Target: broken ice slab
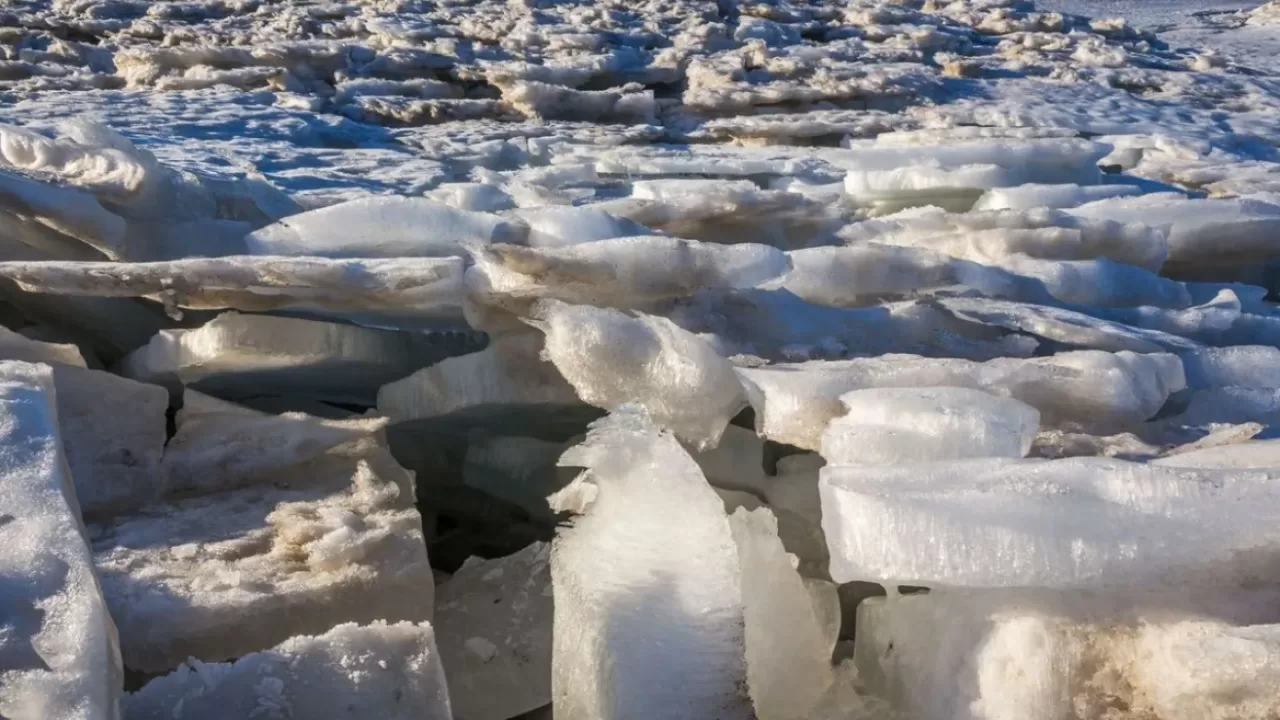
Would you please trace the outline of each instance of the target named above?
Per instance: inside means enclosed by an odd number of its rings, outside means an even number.
[[[1280,387],[1240,387],[1232,386],[1197,390],[1191,394],[1183,412],[1170,418],[1169,421],[1191,426],[1200,426],[1225,423],[1236,424],[1255,422],[1270,425],[1280,421]]]
[[[586,404],[608,410],[633,402],[645,408],[657,424],[673,431],[678,437],[700,448],[715,446],[728,423],[748,402],[731,364],[708,343],[664,318],[636,313],[632,316],[613,309],[568,304],[555,300],[541,300],[533,307],[531,323],[546,333],[544,356],[552,362]]]
[[[787,254],[771,246],[752,244],[721,245],[661,236],[651,235],[594,241],[565,247],[535,248],[498,244],[476,254],[474,266],[467,271],[466,282],[469,298],[482,304],[497,306],[523,314],[530,302],[539,298],[552,298],[601,306],[624,308],[639,307],[669,298],[688,297],[701,290],[720,288],[750,288],[780,277],[792,267]]]
[[[550,544],[537,542],[513,555],[490,560],[472,557],[437,590],[434,624],[438,628],[437,641],[448,682],[455,720],[506,720],[551,703],[551,683],[553,599],[550,571]]]
[[[1185,370],[1188,390],[1230,387],[1253,387],[1257,388],[1280,387],[1280,348],[1257,345],[1246,345],[1218,348],[1204,348],[1178,353]]]
[[[120,629],[125,667],[150,673],[172,670],[189,656],[215,662],[263,649],[295,635],[323,632],[339,622],[422,621],[431,616],[433,577],[426,557],[421,518],[414,507],[414,480],[381,445],[358,452],[333,452],[264,474],[261,483],[224,492],[170,500],[91,526],[95,559],[109,607]],[[224,446],[221,459],[210,454],[209,467],[234,467],[239,446]]]
[[[951,386],[973,388],[1018,400],[1040,411],[1042,424],[1083,426],[1104,434],[1136,425],[1158,412],[1170,395],[1184,386],[1181,364],[1173,355],[1078,351],[1041,358],[1000,358],[981,363],[955,358],[925,358],[907,355],[736,368],[756,414],[757,431],[766,438],[817,451],[822,433],[829,422],[845,412],[838,398],[847,392],[866,388]]]
[[[50,363],[53,373],[58,421],[63,449],[71,470],[81,511],[88,517],[139,506],[159,496],[163,483],[159,468],[166,437],[165,415],[169,402],[168,394],[163,388],[130,380],[105,372],[87,369],[82,355],[75,346],[38,342],[0,327],[0,359]]]
[[[1151,461],[1155,465],[1170,467],[1229,469],[1251,469],[1280,468],[1280,439],[1249,440],[1247,435],[1238,441],[1174,453]],[[1241,426],[1244,431],[1256,433],[1256,429]]]
[[[506,220],[496,215],[460,210],[432,200],[408,197],[367,197],[293,215],[251,233],[245,237],[249,254],[264,256],[304,256],[338,258],[375,258],[463,256],[472,248],[482,247],[492,242],[520,243],[529,231],[523,224]]]
[[[0,280],[0,300],[11,305],[29,321],[66,330],[83,339],[105,363],[112,363],[134,350],[145,345],[156,333],[175,324],[160,308],[141,301],[127,298],[101,298],[26,292],[8,280]]]
[[[4,632],[0,634],[0,715],[15,720],[48,720],[52,718],[75,718],[79,720],[117,720],[118,698],[123,680],[116,632],[97,581],[80,517],[76,494],[60,444],[53,376],[49,366],[0,361],[0,442],[5,448],[5,459],[0,472],[0,539],[6,551],[0,556]]]
[[[490,426],[496,432],[511,434],[545,429],[556,417],[575,427],[569,437],[599,412],[584,405],[573,388],[553,365],[541,357],[545,343],[541,333],[530,330],[519,334],[497,336],[484,350],[447,359],[382,387],[378,393],[378,411],[396,423],[411,421],[431,421],[452,426],[479,424]]]
[[[1141,189],[1132,185],[1095,185],[1091,186],[1074,184],[1028,184],[1016,187],[997,188],[986,191],[973,207],[974,211],[1014,209],[1019,210],[1038,208],[1072,208],[1091,202],[1116,197],[1127,197],[1141,194]]]
[[[824,629],[809,591],[793,567],[778,537],[778,523],[768,509],[737,509],[728,520],[738,554],[745,632],[747,679],[757,716],[763,720],[800,720],[809,716],[809,712],[833,684],[830,636]]]
[[[431,624],[375,621],[364,627],[351,622],[339,625],[317,636],[295,636],[270,649],[249,654],[229,663],[208,663],[192,658],[168,675],[151,680],[137,692],[125,696],[122,706],[124,720],[222,720],[230,718],[326,718],[344,715],[381,720],[451,720],[449,698]]]
[[[530,229],[524,243],[530,247],[544,248],[568,246],[609,239],[650,235],[653,231],[638,223],[589,206],[545,206],[512,211],[511,215],[527,225]]]
[[[596,203],[593,207],[634,221],[648,228],[675,236],[720,244],[753,243],[770,245],[783,249],[806,248],[842,221],[830,203],[812,200],[798,193],[778,190],[763,190],[751,180],[726,180],[682,178],[634,181],[630,197]]]
[[[164,495],[178,497],[219,492],[249,485],[271,483],[294,467],[325,457],[357,456],[386,441],[381,433],[387,422],[386,418],[367,417],[342,420],[326,419],[295,412],[269,414],[224,401],[188,389],[183,392],[183,407],[176,413],[176,431],[165,447],[161,468],[164,479]]]
[[[62,430],[65,452],[73,474],[82,512],[87,517],[96,517],[139,507],[159,497],[165,484],[160,465],[166,441],[166,412],[169,406],[169,394],[160,386],[135,381],[105,372],[57,364],[52,371],[57,392],[58,422]]]
[[[1152,271],[1159,271],[1169,252],[1163,233],[1140,222],[1117,222],[1043,208],[959,213],[948,213],[937,208],[919,208],[888,216],[847,225],[837,235],[850,245],[871,242],[890,245],[917,247],[984,264],[1018,255],[1047,260],[1083,260],[1102,258]]]
[[[751,355],[777,362],[891,353],[909,353],[932,356],[989,359],[995,357],[1030,355],[1037,345],[1033,339],[998,328],[963,320],[926,302],[911,301],[856,308],[837,308],[806,302],[787,290],[704,291],[689,299],[673,301],[659,312],[681,327],[714,342],[724,356]]]
[[[479,345],[473,333],[448,331],[422,333],[380,330],[351,325],[282,317],[226,312],[198,329],[161,331],[149,344],[126,357],[121,368],[126,376],[175,388],[183,384],[226,397],[240,397],[268,392],[296,394],[313,399],[372,406],[379,387],[446,358],[465,353]]]
[[[1280,474],[1272,471],[1187,470],[1096,458],[1074,458],[1054,461],[970,460],[881,468],[825,467],[820,484],[824,529],[831,554],[831,575],[838,582],[864,580],[889,584],[980,586],[1092,586],[1129,582],[1216,563],[1228,568],[1242,552],[1280,553]]]
[[[835,307],[855,307],[875,304],[877,300],[918,296],[973,289],[989,297],[998,297],[1029,302],[1052,302],[1053,298],[1042,281],[1031,277],[1024,277],[1006,270],[952,257],[923,248],[861,243],[856,245],[812,248],[788,252],[794,269],[769,287],[781,287],[811,303]]]
[[[585,514],[560,531],[552,547],[551,572],[555,594],[552,688],[556,717],[565,720],[613,720],[648,718],[744,720],[755,717],[748,689],[743,610],[737,552],[722,502],[672,435],[660,432],[638,408],[628,407],[593,425],[585,443],[568,451],[562,460],[565,465],[586,468],[582,481],[597,488],[596,498]]]
[[[1009,397],[1001,397],[974,389],[957,387],[934,387],[930,388],[870,388],[846,393],[839,398],[847,410],[845,415],[832,419],[822,434],[822,454],[828,465],[889,466],[912,463],[985,457],[1021,458],[1029,452],[1039,426],[1040,413],[1029,405]]]
[[[1073,138],[1044,138],[1040,139],[992,139],[924,147],[881,145],[873,141],[859,144],[839,156],[851,168],[845,178],[846,192],[859,202],[883,208],[889,211],[931,204],[960,213],[971,209],[985,190],[1000,187],[1013,187],[1029,183],[1098,185],[1102,176],[1096,162],[1112,150],[1109,146]]]
[[[1253,282],[1260,277],[1266,262],[1277,255],[1273,237],[1280,228],[1280,205],[1254,198],[1212,199],[1194,199],[1164,193],[1130,198],[1115,198],[1093,202],[1068,211],[1081,217],[1145,223],[1164,232],[1168,241],[1169,257],[1164,269],[1166,274],[1185,279]]]
[[[1198,342],[1165,332],[1101,318],[1083,311],[1050,306],[1011,302],[990,298],[946,297],[936,299],[937,305],[957,319],[1025,333],[1065,347],[1108,351],[1113,352],[1126,351],[1142,353],[1183,352],[1202,347]],[[1117,311],[1110,309],[1086,309],[1098,315],[1109,315]]]
[[[1280,616],[1274,611],[1275,589],[1265,593],[1245,591],[1233,598],[1218,597],[1207,605],[1192,591],[1138,594],[1014,591],[945,592],[865,600],[859,607],[854,661],[867,688],[890,701],[908,717],[918,720],[1108,717],[1117,708],[1125,708],[1124,716],[1185,720],[1223,719],[1260,720],[1273,717],[1280,691]]]
[[[229,309],[257,312],[276,310],[355,319],[366,324],[412,328],[432,322],[461,322],[463,263],[462,258],[409,258],[349,260],[306,257],[241,257],[201,258],[149,263],[0,262],[0,278],[9,279],[28,292],[62,295],[108,297],[149,297],[172,308]]]

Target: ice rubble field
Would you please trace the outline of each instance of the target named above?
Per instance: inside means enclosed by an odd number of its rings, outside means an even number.
[[[14,0],[0,8],[0,635],[0,716],[9,720],[652,720],[1276,720],[1280,715],[1280,273],[1280,58],[1280,4],[1204,14],[1159,36],[1123,21],[1044,11],[1014,0],[522,1]]]

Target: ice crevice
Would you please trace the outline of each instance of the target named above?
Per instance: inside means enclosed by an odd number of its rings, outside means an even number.
[[[0,12],[0,649],[0,717],[16,720],[652,720],[1276,720],[1280,702],[1280,80],[1273,43],[1277,3],[1235,13],[1190,14],[1161,29],[1012,0],[296,2],[292,0],[15,0]]]

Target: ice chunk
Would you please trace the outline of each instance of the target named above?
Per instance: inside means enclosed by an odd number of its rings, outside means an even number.
[[[460,321],[463,286],[463,260],[459,258],[401,258],[381,260],[335,260],[320,258],[229,257],[201,258],[151,263],[108,263],[18,262],[0,263],[0,278],[10,279],[29,292],[102,297],[148,297],[176,307],[200,309],[233,309],[256,312],[288,310],[385,322]]]
[[[1250,387],[1261,388],[1280,387],[1280,349],[1268,346],[1237,346],[1221,348],[1205,348],[1179,353],[1186,375],[1188,389],[1200,389],[1230,387]]]
[[[883,468],[825,467],[820,484],[824,528],[832,558],[831,573],[835,581],[866,580],[890,584],[993,586],[1062,586],[1130,582],[1181,569],[1231,561],[1245,551],[1275,553],[1280,547],[1280,491],[1275,472],[1191,470],[1095,458],[1073,458],[1053,461],[971,460]]]
[[[634,318],[616,310],[566,304],[556,300],[544,300],[535,305],[533,323],[547,334],[545,353],[585,403],[608,410],[633,402],[643,406],[660,426],[671,429],[676,435],[700,448],[715,446],[728,423],[748,402],[731,365],[703,340],[661,317],[637,314]]]
[[[228,396],[286,392],[322,400],[372,406],[378,387],[446,358],[463,353],[474,347],[474,340],[465,333],[422,334],[371,329],[358,326],[291,318],[226,312],[196,330],[163,330],[146,346],[128,356],[121,367],[125,375],[174,387],[180,384]]]
[[[516,211],[512,214],[530,228],[525,243],[532,247],[544,248],[566,246],[608,239],[649,235],[651,230],[635,222],[591,207],[561,206],[549,206]]]
[[[1246,438],[1242,441],[1181,452],[1152,460],[1152,464],[1171,467],[1201,468],[1210,469],[1247,469],[1280,468],[1280,440],[1275,439],[1261,440],[1250,440]]]
[[[1242,616],[1241,603],[1205,607],[1185,595],[1013,592],[949,592],[865,600],[859,607],[855,660],[868,688],[888,698],[909,717],[921,720],[941,720],[959,717],[1004,720],[1028,717],[1104,717],[1120,706],[1133,716],[1189,720],[1205,718],[1263,720],[1272,711],[1280,686],[1280,639],[1276,625],[1258,623],[1246,614],[1240,624],[1205,618],[1201,613]],[[1161,604],[1161,611],[1144,613],[1147,605]]]
[[[28,245],[39,253],[53,258],[90,260],[105,257],[118,258],[124,245],[126,223],[123,218],[103,208],[93,195],[77,189],[50,185],[0,171],[0,214],[5,218],[7,226],[3,234],[6,241],[5,255],[25,254],[26,250],[18,245]]]
[[[962,212],[971,208],[985,189],[1034,183],[1097,185],[1102,177],[1096,162],[1111,151],[1108,146],[1072,138],[1046,138],[1042,139],[994,139],[926,147],[875,145],[856,147],[843,154],[842,160],[855,168],[845,176],[846,191],[860,201],[885,204],[895,209],[923,205],[939,205]]]
[[[268,256],[305,256],[343,258],[440,257],[464,255],[470,247],[481,247],[492,242],[521,242],[528,228],[495,215],[461,210],[424,198],[392,197],[368,197],[291,216],[247,235],[245,239],[249,254]]]
[[[636,307],[662,299],[691,296],[700,290],[715,288],[751,288],[785,274],[792,266],[786,254],[769,246],[748,244],[722,245],[658,236],[642,236],[590,242],[566,247],[532,248],[499,244],[476,256],[476,265],[467,271],[466,282],[470,296],[482,303],[524,312],[531,299],[549,297],[568,301],[615,307]]]
[[[1228,423],[1237,424],[1251,422],[1270,424],[1280,421],[1280,388],[1270,387],[1236,387],[1232,386],[1199,390],[1192,393],[1184,412],[1171,419],[1186,425],[1206,425],[1218,423]]]
[[[499,336],[483,351],[448,359],[380,388],[378,395],[378,410],[396,422],[423,419],[440,419],[453,415],[476,420],[488,419],[504,422],[514,414],[532,412],[540,416],[566,412],[575,413],[582,403],[574,389],[564,378],[554,364],[540,358],[546,342],[539,332],[530,332]],[[512,418],[512,431],[519,432],[523,424]]]
[[[1041,281],[1016,275],[1005,270],[951,257],[923,248],[864,243],[852,246],[811,248],[789,252],[793,269],[775,284],[812,303],[837,307],[850,307],[873,304],[878,299],[932,294],[949,290],[974,289],[986,296],[1036,302],[1052,302],[1052,296]]]
[[[996,188],[987,191],[973,207],[973,211],[1002,210],[1009,209],[1020,210],[1040,207],[1055,208],[1072,208],[1094,201],[1116,197],[1125,197],[1141,194],[1140,188],[1130,185],[1102,185],[1084,186],[1076,184],[1054,185],[1028,184],[1017,187]]]
[[[914,356],[896,355],[839,361],[820,361],[737,369],[756,414],[757,429],[764,437],[812,450],[819,449],[821,433],[831,420],[845,413],[838,398],[846,393],[864,388],[919,387],[947,386],[979,389],[997,395],[1014,398],[1038,410],[1045,425],[1079,425],[1105,432],[1138,424],[1158,412],[1170,395],[1184,386],[1181,365],[1175,356],[1079,351],[1032,359],[1001,358],[982,363],[953,358],[928,359]]]
[[[116,632],[94,573],[75,493],[59,441],[54,382],[48,366],[0,361],[0,438],[5,448],[5,462],[0,474],[0,539],[5,549],[0,561],[4,629],[0,634],[0,715],[15,720],[45,720],[57,717],[78,720],[116,720],[119,716],[117,704],[123,680]]]
[[[694,463],[671,435],[659,431],[637,408],[626,408],[593,425],[585,444],[566,452],[562,464],[585,468],[585,479],[599,490],[588,511],[559,533],[552,547],[551,568],[555,598],[552,688],[556,717],[565,720],[618,720],[624,718],[744,719],[755,717],[748,690],[739,563],[734,542],[721,502]]]
[[[345,420],[324,419],[296,412],[273,415],[219,400],[189,389],[184,392],[182,409],[176,414],[176,432],[165,448],[162,464],[165,494],[178,496],[214,493],[249,485],[271,482],[294,466],[314,461],[327,455],[358,455],[381,441],[381,432],[387,423],[387,419],[374,417]]]
[[[435,625],[439,628],[437,638],[447,678],[454,714],[457,720],[506,720],[551,703],[552,624],[554,608],[550,571],[550,546],[546,543],[536,543],[511,556],[490,560],[471,558],[437,590]],[[484,642],[488,651],[478,655],[468,647]]]
[[[886,466],[921,462],[986,457],[1020,458],[1028,453],[1039,425],[1040,412],[1013,398],[995,396],[978,390],[954,387],[927,388],[870,388],[843,394],[839,400],[849,411],[842,417],[834,418],[822,433],[821,451],[828,465]]]
[[[1280,226],[1280,205],[1257,199],[1192,199],[1163,194],[1130,198],[1115,198],[1087,204],[1069,211],[1079,216],[1125,222],[1144,222],[1165,232],[1169,249],[1169,258],[1164,271],[1179,277],[1229,281],[1240,277],[1239,269],[1261,264],[1275,257],[1276,251],[1272,239]]]
[[[800,577],[793,568],[779,539],[777,521],[766,508],[750,511],[740,508],[730,516],[729,522],[742,571],[741,587],[745,628],[747,679],[757,716],[767,720],[808,719],[809,713],[834,682],[831,666],[831,646],[815,610],[814,602]]]
[[[123,378],[106,372],[57,364],[52,371],[57,391],[58,422],[62,430],[65,452],[72,472],[81,509],[86,517],[103,515],[138,507],[159,497],[165,483],[160,465],[166,439],[166,414],[170,398],[164,388]]]
[[[451,720],[450,704],[431,624],[374,622],[364,627],[351,623],[339,625],[321,635],[293,637],[271,649],[249,654],[231,663],[206,663],[193,658],[169,675],[151,680],[141,690],[125,697],[123,708],[126,720],[222,720],[226,718],[323,718],[341,714],[385,720]]]
[[[0,358],[31,363],[44,363],[54,365],[63,365],[83,368],[87,367],[84,356],[76,345],[52,343],[31,339],[0,325]]]
[[[1105,257],[1116,262],[1155,271],[1160,269],[1169,252],[1163,233],[1144,224],[1141,218],[1123,222],[1075,215],[1053,209],[1005,210],[950,214],[934,208],[923,208],[849,225],[839,231],[839,236],[848,243],[874,242],[884,244],[920,247],[980,263],[1021,254],[1034,258],[1057,260],[1081,260]]]
[[[1037,305],[986,298],[946,297],[937,300],[937,304],[960,319],[1023,332],[1070,347],[1120,352],[1155,353],[1192,350],[1200,347],[1199,343],[1165,332],[1100,318],[1095,315],[1114,314],[1098,309],[1089,309],[1092,314],[1046,305]]]
[[[334,452],[265,474],[259,484],[152,505],[133,515],[115,518],[91,527],[95,560],[111,612],[120,628],[125,666],[150,673],[172,670],[189,656],[208,661],[223,660],[266,648],[295,635],[322,632],[340,622],[421,621],[431,617],[433,577],[426,557],[421,518],[414,506],[414,479],[392,459],[384,444],[358,452]],[[230,444],[221,458],[210,457],[211,467],[231,466],[240,448]]]

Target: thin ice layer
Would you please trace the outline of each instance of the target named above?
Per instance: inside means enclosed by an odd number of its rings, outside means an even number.
[[[469,333],[423,333],[388,331],[328,322],[227,312],[195,330],[163,330],[146,346],[126,357],[121,369],[129,377],[174,386],[180,384],[230,397],[282,393],[300,395],[315,399],[372,406],[378,387],[429,365],[478,347],[478,343]]]
[[[846,393],[839,398],[847,413],[830,421],[822,435],[822,454],[828,465],[881,466],[983,457],[1021,458],[1029,452],[1039,426],[1040,412],[1021,401],[968,388],[952,387],[927,388],[870,388]]]
[[[826,467],[820,482],[824,528],[832,558],[831,573],[835,581],[866,580],[888,584],[988,586],[1070,586],[1120,583],[1220,562],[1225,569],[1244,551],[1272,554],[1280,550],[1280,488],[1275,471],[1230,471],[1169,468],[1098,458],[1076,458],[1052,461],[972,460],[882,468]]]
[[[0,556],[0,591],[4,631],[0,632],[0,715],[13,720],[119,720],[118,703],[122,677],[117,636],[94,571],[67,462],[61,450],[53,380],[49,366],[0,361],[0,441],[6,449],[0,476],[0,541],[5,549]]]
[[[997,395],[1014,398],[1040,411],[1043,425],[1073,425],[1093,429],[1102,434],[1133,426],[1156,414],[1170,395],[1184,386],[1181,365],[1173,355],[1079,351],[1032,359],[1000,358],[983,363],[953,358],[926,358],[904,355],[736,368],[756,412],[757,431],[767,438],[818,451],[822,431],[832,419],[844,414],[839,397],[848,392],[865,388],[953,386],[978,389]]]
[[[536,543],[510,556],[488,560],[472,557],[438,589],[434,621],[456,720],[506,720],[551,703],[551,685],[553,598],[550,572],[550,544]]]
[[[859,673],[869,689],[892,701],[906,716],[919,720],[1014,720],[1030,717],[1105,717],[1118,706],[1135,716],[1176,720],[1264,720],[1272,715],[1280,689],[1280,626],[1275,625],[1275,589],[1262,593],[1233,587],[1224,591],[1171,589],[1145,593],[1041,592],[1031,591],[945,592],[865,600],[859,605],[855,657]]]
[[[291,216],[246,235],[248,254],[264,256],[301,256],[347,258],[443,257],[465,255],[469,248],[485,246],[492,242],[521,242],[527,233],[527,227],[490,214],[460,210],[432,200],[407,197],[367,197]]]
[[[0,278],[12,279],[19,287],[30,292],[97,297],[148,297],[179,308],[207,309],[231,309],[256,312],[284,310],[403,323],[433,320],[459,321],[461,312],[463,265],[462,258],[407,258],[350,260],[303,257],[242,257],[196,258],[150,263],[49,262],[0,262]]]
[[[747,687],[742,606],[737,552],[721,502],[694,463],[671,435],[660,431],[637,408],[625,408],[594,424],[585,443],[566,452],[562,464],[586,468],[582,481],[596,487],[596,498],[586,513],[561,530],[552,546],[551,569],[555,598],[552,692],[556,715],[563,720],[617,720],[625,718],[743,719],[755,717]]]
[[[150,673],[172,670],[189,656],[215,662],[263,649],[295,635],[321,632],[341,622],[424,620],[431,616],[433,578],[425,552],[421,518],[414,506],[414,481],[382,445],[358,453],[334,452],[263,475],[262,482],[229,491],[171,500],[92,527],[94,557],[113,616],[120,627],[125,666]],[[229,444],[211,467],[234,467],[238,446]]]
[[[563,375],[584,402],[608,410],[633,402],[643,406],[656,423],[701,448],[716,445],[726,425],[747,403],[732,366],[706,342],[664,318],[636,313],[634,317],[618,311],[546,300],[535,305],[533,323],[546,333],[545,355]]]
[[[227,718],[328,718],[338,713],[381,720],[451,720],[449,697],[431,624],[375,621],[364,627],[353,623],[341,624],[317,636],[295,636],[268,650],[252,653],[229,663],[206,663],[193,658],[168,675],[151,680],[140,691],[126,696],[123,705],[126,720],[223,720]]]

